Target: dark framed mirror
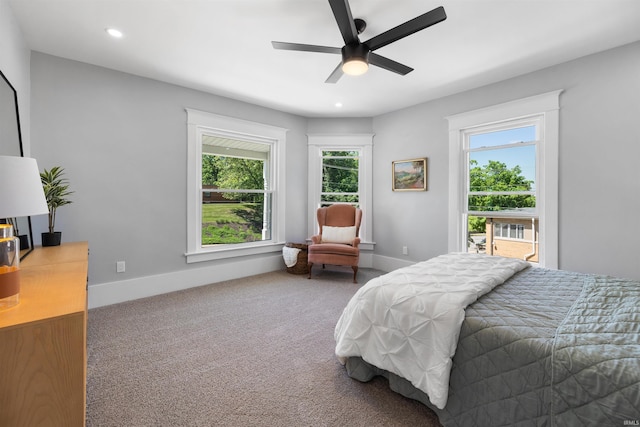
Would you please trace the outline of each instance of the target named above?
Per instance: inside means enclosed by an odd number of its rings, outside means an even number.
[[[15,89],[1,70],[0,71],[0,155],[7,156],[15,156],[24,157],[21,132],[17,93]],[[30,217],[19,217],[17,218],[0,218],[0,223],[8,223],[14,226],[14,234],[20,238],[20,257],[21,259],[28,255],[33,249],[33,235]]]

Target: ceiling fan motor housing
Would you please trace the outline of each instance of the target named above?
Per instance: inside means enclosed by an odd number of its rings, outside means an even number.
[[[369,56],[370,52],[369,47],[362,43],[357,44],[352,44],[343,46],[341,50],[342,54],[343,63],[349,62],[351,60],[360,60],[364,62],[369,63]]]

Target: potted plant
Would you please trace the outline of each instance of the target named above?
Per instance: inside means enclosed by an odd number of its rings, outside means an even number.
[[[48,220],[48,227],[49,231],[42,233],[42,246],[56,246],[60,245],[61,239],[61,232],[54,232],[56,216],[56,210],[60,207],[72,203],[67,197],[74,192],[69,190],[68,180],[63,177],[64,173],[64,169],[56,165],[49,170],[45,169],[40,175],[47,204],[49,209]]]

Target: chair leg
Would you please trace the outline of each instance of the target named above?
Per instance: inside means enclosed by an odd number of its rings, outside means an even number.
[[[358,266],[352,266],[353,272],[354,270],[353,283],[357,283],[357,279],[356,278],[358,270]]]
[[[311,279],[311,272],[313,264],[314,263],[308,263],[308,279]]]

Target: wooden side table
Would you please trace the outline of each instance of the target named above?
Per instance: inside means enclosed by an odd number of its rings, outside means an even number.
[[[55,247],[37,248],[21,262],[21,281],[20,302],[17,306],[0,312],[0,426],[59,426],[72,427],[85,425],[86,391],[86,346],[88,247],[87,242],[75,242]]]

